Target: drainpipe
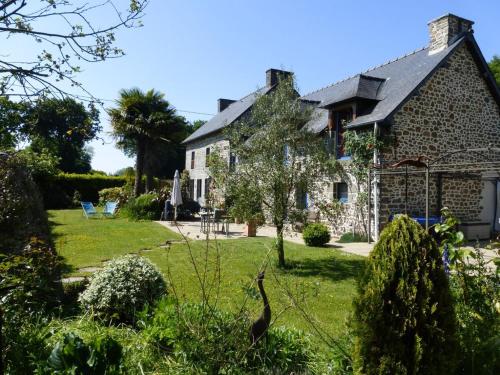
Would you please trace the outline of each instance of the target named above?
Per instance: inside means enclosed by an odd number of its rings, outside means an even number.
[[[373,180],[374,184],[373,189],[373,198],[374,202],[373,206],[374,212],[374,237],[375,241],[378,241],[379,235],[379,192],[378,185],[380,177],[375,168],[373,175]],[[377,148],[374,149],[373,162],[374,166],[378,165],[379,157]],[[374,137],[377,138],[379,132],[378,126],[378,122],[374,122]]]

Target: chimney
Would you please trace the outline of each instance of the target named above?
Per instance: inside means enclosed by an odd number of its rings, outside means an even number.
[[[220,98],[217,101],[218,108],[218,112],[222,112],[225,109],[231,104],[235,102],[235,100]]]
[[[284,79],[292,75],[292,73],[290,72],[277,69],[268,69],[266,72],[266,85],[269,87],[273,86],[278,83],[280,79]]]
[[[430,38],[429,53],[430,54],[436,53],[444,49],[457,40],[457,37],[461,35],[465,32],[472,32],[472,26],[474,22],[457,16],[452,14],[447,14],[428,22]]]

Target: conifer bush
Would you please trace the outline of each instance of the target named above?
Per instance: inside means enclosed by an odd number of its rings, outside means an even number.
[[[456,336],[456,323],[448,281],[437,245],[428,233],[419,225],[407,216],[400,216],[386,227],[371,254],[358,286],[358,295],[354,302],[353,328],[356,338],[353,358],[356,374],[435,374],[452,373],[456,362],[457,345]]]

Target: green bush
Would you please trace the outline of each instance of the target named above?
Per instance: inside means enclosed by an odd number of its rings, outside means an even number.
[[[136,198],[131,198],[128,202],[124,207],[122,211],[124,215],[133,220],[158,220],[160,216],[163,209],[163,206],[161,201],[156,193],[146,193],[148,194],[143,194]]]
[[[500,373],[500,309],[498,305],[500,300],[500,275],[498,271],[492,268],[490,262],[485,257],[484,251],[477,247],[470,254],[473,260],[457,260],[450,276],[451,286],[456,303],[455,308],[459,325],[458,334],[461,346],[461,354],[457,374],[491,375]],[[498,257],[499,243],[493,243],[491,251],[496,249]]]
[[[132,190],[127,189],[125,185],[121,187],[115,187],[103,189],[99,191],[99,205],[104,206],[106,202],[110,201],[117,202],[119,207],[124,206],[130,198],[132,194]]]
[[[33,239],[20,254],[12,255],[0,255],[0,307],[2,311],[0,317],[5,323],[2,330],[4,346],[2,352],[7,369],[7,373],[20,374],[32,373],[33,368],[26,361],[27,356],[35,356],[44,350],[39,347],[45,336],[44,330],[39,327],[49,314],[57,309],[62,293],[60,278],[60,260],[52,249],[42,242]]]
[[[316,247],[323,246],[330,241],[331,237],[328,228],[324,225],[320,223],[311,223],[306,226],[303,231],[302,235],[306,245],[309,246],[314,246]]]
[[[15,253],[21,251],[28,243],[31,237],[36,237],[42,239],[47,240],[49,236],[49,229],[47,217],[39,191],[30,174],[27,170],[27,166],[22,159],[15,155],[2,154],[0,157],[0,253]]]
[[[83,308],[107,320],[122,322],[133,322],[137,311],[141,311],[146,304],[152,304],[166,292],[166,285],[161,273],[150,261],[139,256],[128,255],[110,261],[103,270],[94,273],[86,290],[80,295],[79,300]]]
[[[366,235],[358,233],[347,232],[347,233],[342,234],[340,238],[337,242],[342,243],[350,243],[363,242],[367,242],[368,238]]]
[[[37,181],[41,187],[42,192],[46,209],[53,209],[70,208],[72,204],[72,198],[77,190],[78,191],[82,201],[88,201],[96,203],[99,201],[99,191],[107,188],[120,187],[126,184],[128,180],[124,177],[111,176],[107,176],[99,174],[76,174],[62,173],[57,175],[48,177]]]
[[[143,333],[148,342],[171,354],[173,363],[178,373],[200,373],[217,374],[221,373],[242,374],[265,374],[274,373],[278,374],[307,373],[308,368],[315,358],[309,340],[300,331],[282,328],[272,328],[268,333],[267,339],[254,346],[250,343],[249,330],[251,322],[247,314],[241,313],[236,315],[201,304],[186,303],[178,305],[171,301],[163,299],[154,310],[151,319],[143,319],[144,325]]]
[[[356,338],[354,353],[354,365],[357,373],[370,374],[434,374],[453,373],[457,358],[456,321],[448,281],[437,245],[428,233],[419,225],[407,216],[401,216],[389,224],[383,231],[380,239],[371,253],[365,270],[358,287],[358,295],[355,299],[353,327]]]
[[[122,355],[122,346],[115,340],[108,336],[99,336],[94,341],[87,344],[78,336],[73,333],[66,333],[61,341],[57,342],[48,359],[46,369],[47,373],[90,374],[119,374]]]

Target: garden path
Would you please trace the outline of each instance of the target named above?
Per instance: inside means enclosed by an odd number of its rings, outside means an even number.
[[[175,223],[171,221],[156,221],[160,224],[171,230],[184,236],[190,239],[197,240],[205,239],[208,234],[201,232],[200,221],[179,221]],[[368,256],[374,245],[362,242],[360,243],[337,243],[338,238],[331,238],[333,239],[326,245],[343,251],[349,253],[362,256]],[[229,232],[227,236],[222,232],[210,232],[209,239],[229,239],[242,238],[246,237],[245,232],[246,224],[239,224],[231,223],[229,226]],[[274,226],[270,225],[264,225],[257,228],[257,236],[262,237],[276,237],[276,231]],[[284,236],[285,240],[301,244],[304,244],[301,234],[293,231],[286,231]]]

